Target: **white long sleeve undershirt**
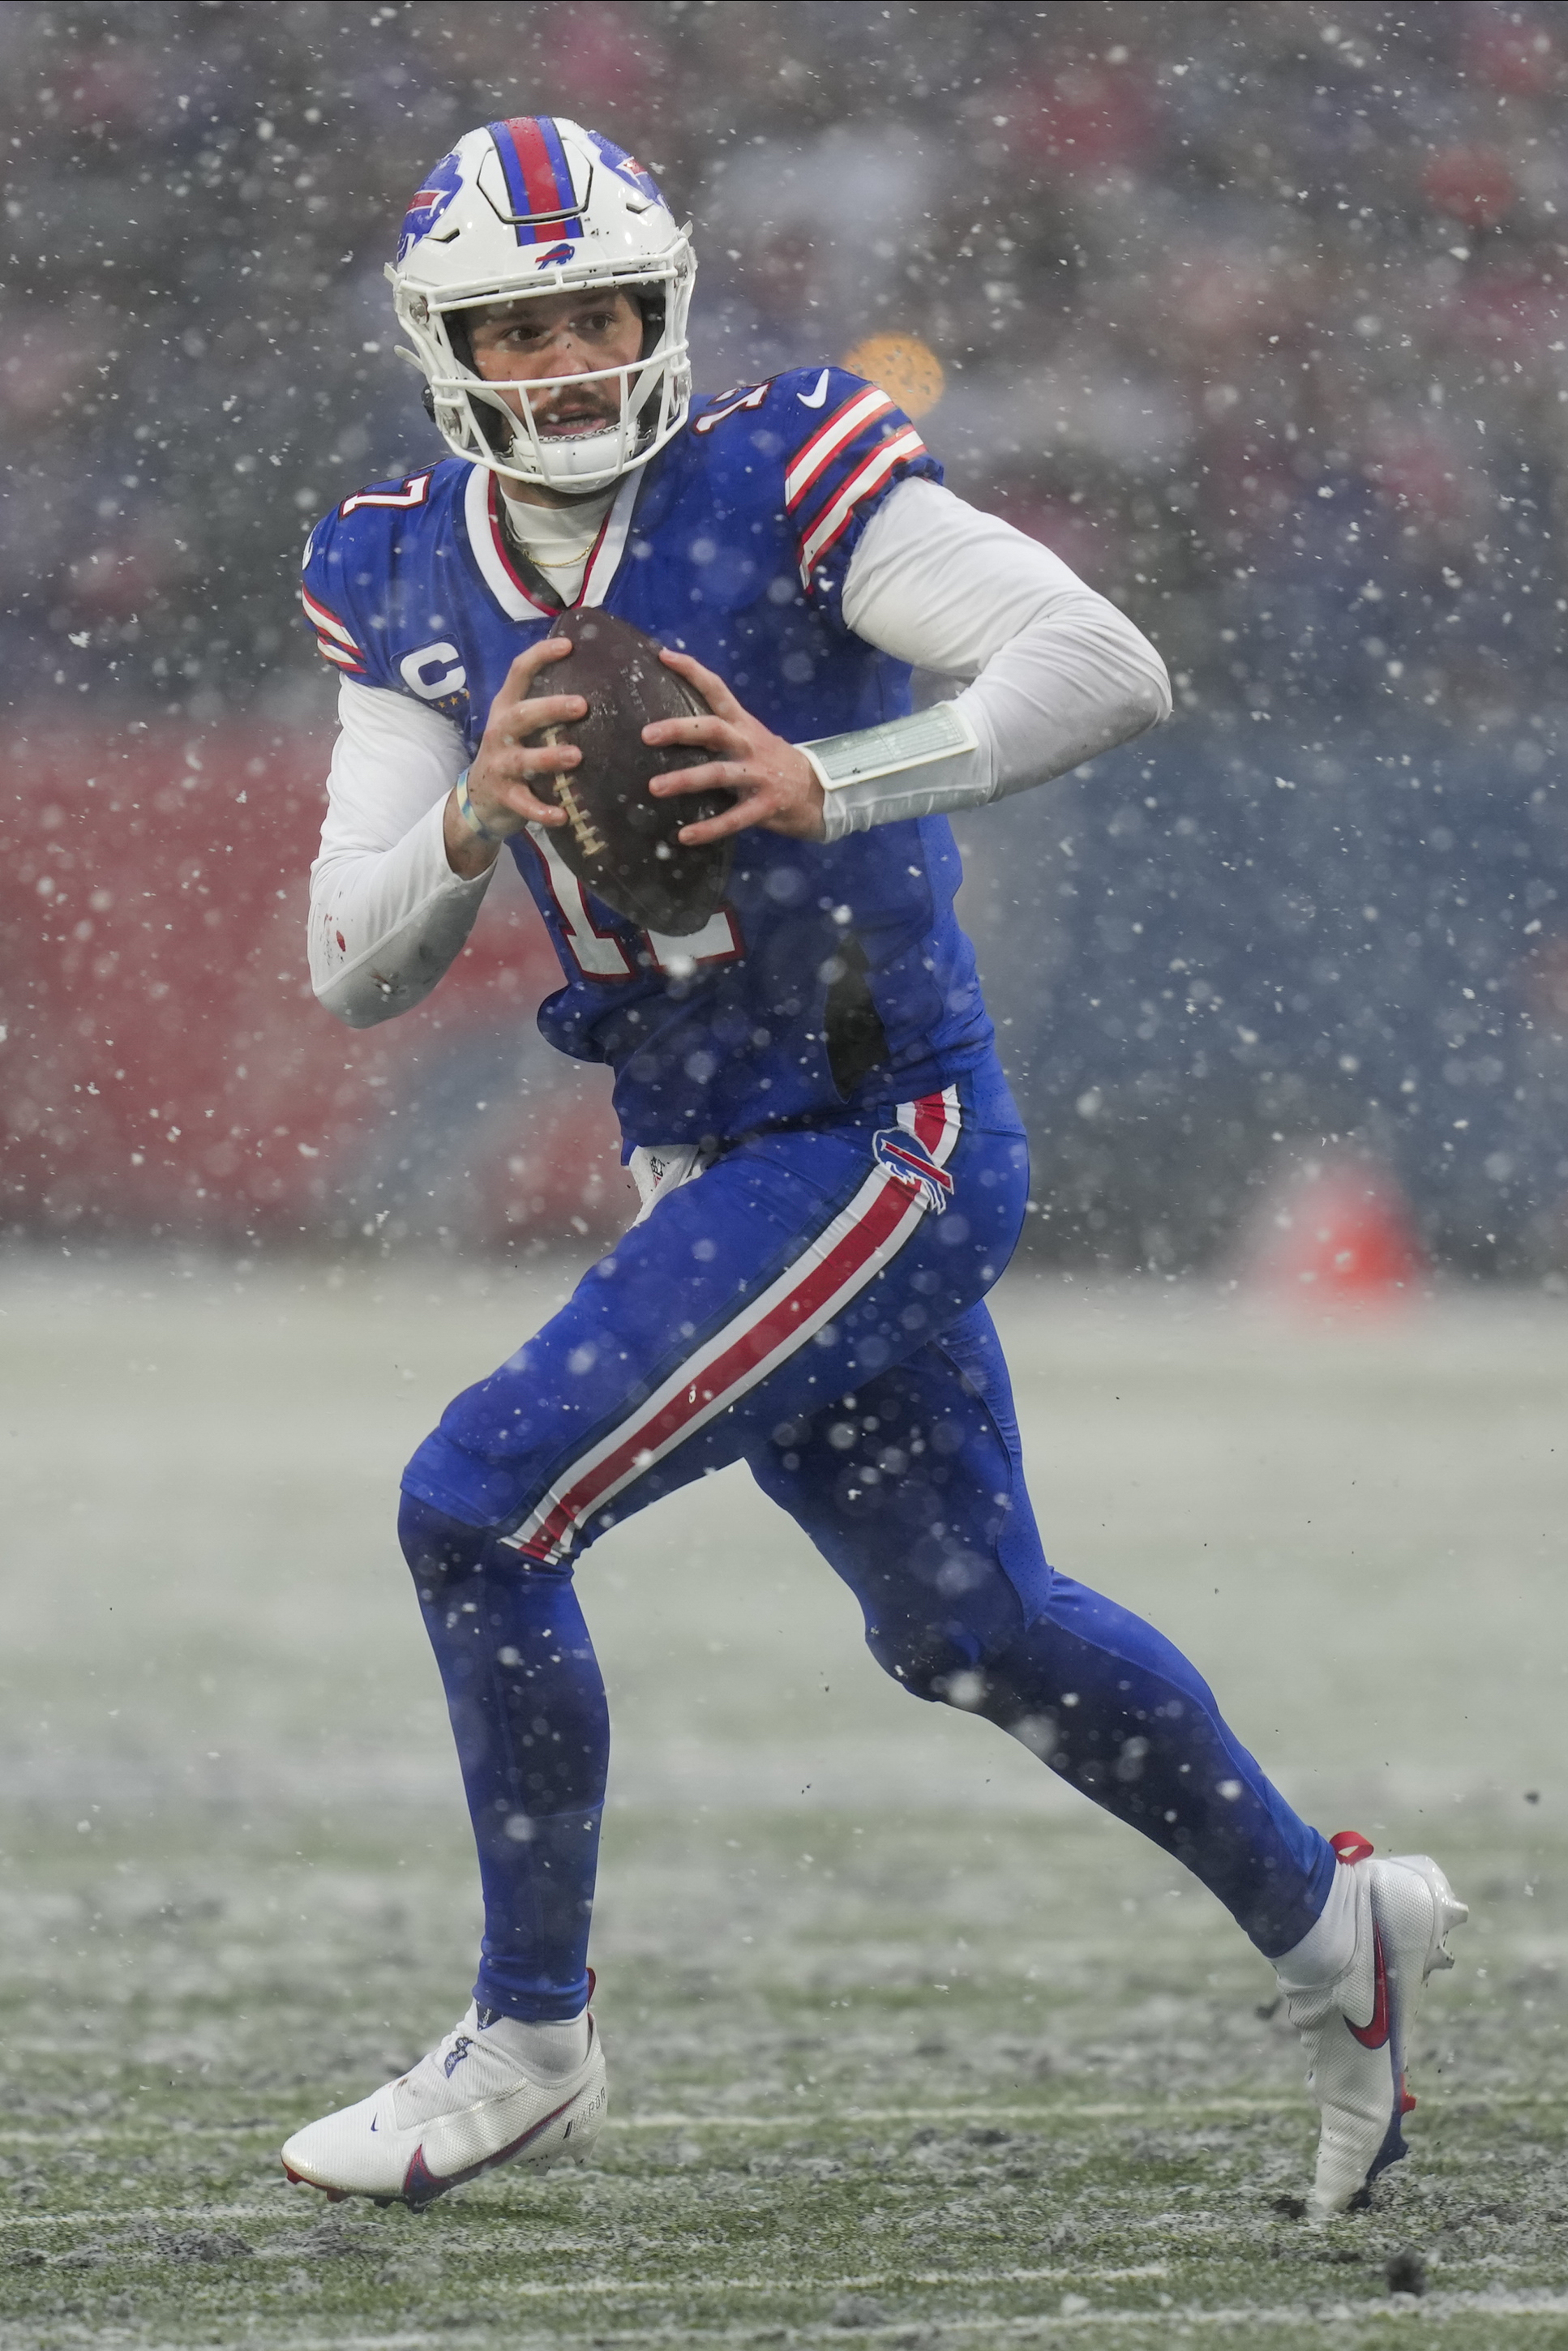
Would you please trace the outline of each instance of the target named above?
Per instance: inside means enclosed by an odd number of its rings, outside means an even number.
[[[1170,686],[1162,657],[1137,628],[1050,551],[998,517],[978,512],[936,484],[915,479],[903,484],[873,517],[854,552],[842,592],[844,618],[856,635],[915,666],[973,682],[956,702],[977,738],[977,749],[918,769],[841,787],[827,796],[828,839],[890,820],[985,803],[1034,787],[1143,732],[1171,714]]]
[[[844,619],[859,637],[900,659],[969,684],[958,698],[977,747],[925,768],[841,787],[828,796],[829,839],[880,822],[989,801],[1043,782],[1155,725],[1170,712],[1169,686],[1159,654],[1134,626],[1039,543],[926,481],[903,483],[874,515],[853,552],[843,590]],[[368,1027],[413,1007],[432,989],[465,944],[495,868],[470,881],[452,872],[442,835],[444,801],[467,759],[455,726],[403,695],[343,680],[321,847],[311,871],[309,962],[317,997],[351,1027]]]

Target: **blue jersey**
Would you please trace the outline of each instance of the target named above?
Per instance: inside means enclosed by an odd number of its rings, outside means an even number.
[[[511,851],[551,933],[566,982],[540,1008],[539,1028],[559,1050],[613,1069],[617,1113],[627,1144],[729,1140],[772,1126],[841,1114],[847,1105],[937,1092],[979,1063],[992,1042],[971,948],[953,914],[961,866],[946,819],[885,824],[828,847],[751,829],[738,835],[727,903],[701,933],[681,939],[643,933],[582,889],[539,828],[515,837]],[[786,739],[801,740],[869,726],[910,709],[910,670],[855,636],[843,621],[841,594],[851,555],[868,519],[900,480],[941,475],[910,423],[876,387],[832,369],[794,371],[698,404],[685,432],[622,485],[587,565],[580,596],[719,673],[748,710]],[[451,458],[424,472],[350,496],[314,530],[304,560],[305,607],[326,658],[357,682],[404,695],[449,716],[476,752],[493,701],[518,652],[549,632],[557,604],[507,538],[497,485],[489,470]]]

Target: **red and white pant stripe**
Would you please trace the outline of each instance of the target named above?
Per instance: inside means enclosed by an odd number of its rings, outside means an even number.
[[[753,1388],[849,1305],[912,1237],[926,1211],[925,1188],[878,1164],[846,1206],[764,1291],[738,1302],[736,1313],[655,1390],[561,1471],[522,1524],[503,1541],[542,1562],[554,1562],[571,1551],[583,1521]],[[947,1163],[959,1139],[961,1123],[956,1087],[898,1106],[897,1123],[914,1135],[938,1165]]]

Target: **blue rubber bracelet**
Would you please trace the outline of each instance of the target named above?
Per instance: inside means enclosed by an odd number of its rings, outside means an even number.
[[[465,769],[457,779],[454,789],[459,815],[475,837],[486,842],[499,844],[505,837],[495,833],[484,825],[474,810],[468,789],[469,769]]]

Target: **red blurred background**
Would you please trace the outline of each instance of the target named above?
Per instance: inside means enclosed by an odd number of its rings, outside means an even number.
[[[532,1016],[559,975],[532,906],[508,867],[499,872],[472,940],[433,1002],[369,1033],[347,1030],[314,1002],[305,966],[306,879],[319,833],[329,738],[258,721],[124,723],[35,731],[15,738],[0,798],[0,1192],[10,1217],[31,1225],[141,1232],[466,1238],[487,1242],[600,1235],[623,1222],[631,1188],[621,1172],[605,1073],[574,1069],[542,1045]]]

